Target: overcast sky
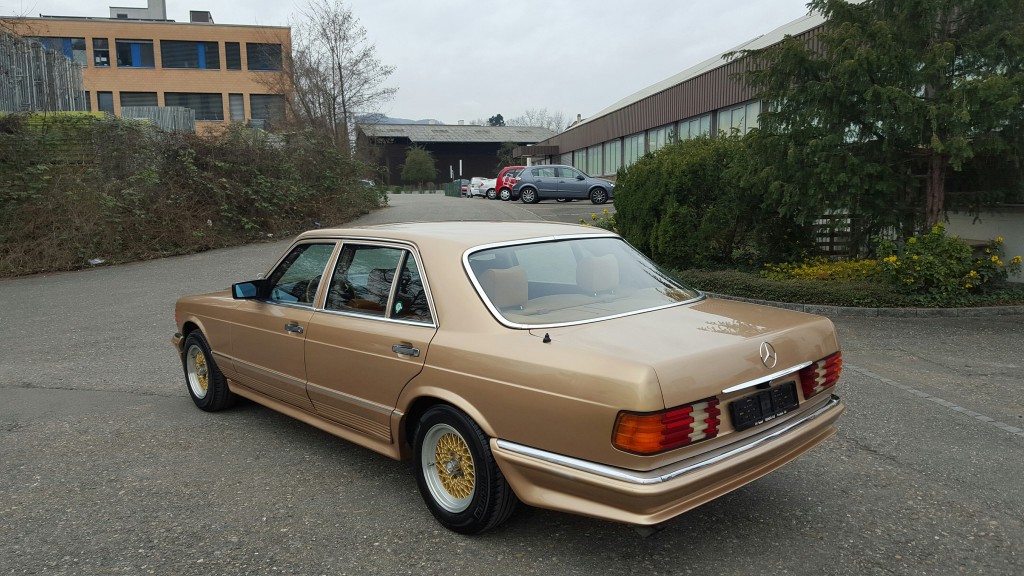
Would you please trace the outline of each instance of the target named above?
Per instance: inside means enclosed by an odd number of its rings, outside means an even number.
[[[512,2],[473,0],[347,0],[364,27],[382,62],[397,67],[389,82],[400,89],[395,99],[380,110],[388,116],[415,119],[433,118],[453,124],[460,120],[468,122],[501,113],[508,120],[531,108],[563,113],[568,120],[592,115],[624,97],[806,14],[806,0],[520,0]],[[167,0],[168,19],[188,22],[188,10],[209,10],[218,24],[286,25],[296,19],[300,2],[276,0]],[[108,16],[110,5],[144,7],[147,0],[0,0],[0,14]]]

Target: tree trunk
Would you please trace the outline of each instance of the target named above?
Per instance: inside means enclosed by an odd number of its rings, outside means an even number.
[[[930,228],[938,224],[943,219],[945,178],[947,166],[947,161],[944,155],[933,149],[929,155],[928,164],[928,170],[926,182],[926,224]]]

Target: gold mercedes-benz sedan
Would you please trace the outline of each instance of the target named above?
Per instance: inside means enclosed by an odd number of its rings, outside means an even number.
[[[797,312],[710,298],[678,282],[613,233],[589,227],[556,223],[442,222],[315,230],[301,234],[263,278],[235,284],[229,290],[179,299],[175,312],[178,331],[173,340],[182,360],[188,392],[199,409],[217,411],[244,397],[395,459],[412,459],[419,488],[430,511],[447,529],[472,534],[497,526],[510,516],[518,503],[638,525],[658,524],[769,473],[831,436],[844,405],[831,393],[843,366],[837,336],[829,319]]]

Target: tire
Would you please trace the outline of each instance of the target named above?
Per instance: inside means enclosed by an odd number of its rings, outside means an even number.
[[[521,190],[520,199],[522,203],[526,204],[530,204],[538,202],[539,200],[536,189],[525,187]]]
[[[428,409],[419,420],[414,439],[414,465],[417,484],[428,509],[444,527],[462,534],[476,534],[500,525],[510,517],[518,501],[497,465],[489,448],[487,436],[468,415],[449,405],[441,404]],[[438,454],[447,459],[442,465],[438,461]]]
[[[490,200],[494,200],[497,198],[496,191],[493,189],[488,189],[486,192],[486,198]]]
[[[607,191],[602,188],[594,188],[590,193],[590,199],[592,203],[597,205],[606,203],[608,199],[608,195]]]
[[[226,379],[214,362],[210,347],[201,332],[194,331],[185,339],[182,359],[186,382],[186,387],[190,396],[197,407],[205,411],[219,411],[233,404],[235,397],[230,391]]]
[[[502,188],[499,192],[499,198],[503,201],[509,201],[511,198],[511,190],[507,188]]]

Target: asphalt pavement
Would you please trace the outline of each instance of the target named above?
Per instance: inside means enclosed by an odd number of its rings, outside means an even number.
[[[177,574],[639,574],[950,574],[1019,575],[1024,573],[1024,344],[1024,315],[971,318],[835,318],[847,365],[837,391],[848,405],[837,435],[803,457],[764,478],[668,522],[659,533],[645,537],[624,525],[524,507],[503,527],[477,537],[461,537],[438,526],[422,503],[410,468],[251,403],[211,415],[192,406],[172,344],[174,300],[181,295],[222,288],[265,271],[288,243],[283,240],[156,261],[0,281],[0,574]],[[452,219],[577,221],[603,209],[581,202],[529,205],[427,195],[398,195],[387,208],[361,218],[360,223]]]

